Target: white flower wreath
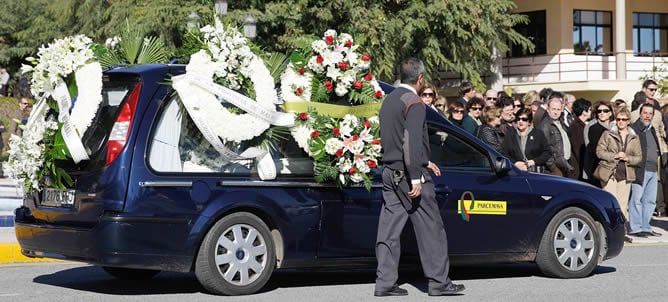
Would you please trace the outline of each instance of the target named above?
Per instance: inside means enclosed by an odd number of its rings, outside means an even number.
[[[209,107],[203,109],[203,117],[209,121],[209,125],[216,131],[216,135],[227,141],[240,142],[251,139],[263,133],[271,124],[268,120],[258,117],[250,113],[239,114],[233,113],[223,106]],[[248,67],[249,72],[248,75],[254,86],[256,93],[256,101],[259,106],[269,111],[276,112],[275,105],[278,99],[274,88],[273,79],[269,71],[259,58],[253,54]],[[199,52],[191,56],[191,60],[186,69],[188,74],[198,78],[213,82],[214,70],[210,67],[214,62],[209,54],[205,50],[200,50]]]

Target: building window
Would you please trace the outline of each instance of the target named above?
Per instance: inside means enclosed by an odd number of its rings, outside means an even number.
[[[645,55],[668,56],[668,14],[642,13],[633,13],[633,44],[635,55]]]
[[[573,17],[573,46],[575,54],[611,54],[612,50],[612,13],[603,11],[574,10]]]
[[[508,54],[508,57],[520,57],[524,56],[546,54],[546,10],[541,10],[542,11],[524,12],[519,14],[527,15],[529,19],[529,23],[525,24],[519,24],[514,27],[514,30],[532,41],[535,45],[535,49],[533,53],[530,53],[525,49],[518,45],[511,45],[511,48]]]

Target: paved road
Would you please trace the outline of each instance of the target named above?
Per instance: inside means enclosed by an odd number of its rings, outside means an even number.
[[[322,272],[283,272],[275,274],[263,292],[252,296],[222,298],[205,293],[192,274],[162,273],[152,280],[139,282],[126,282],[113,279],[96,267],[73,264],[51,264],[7,265],[0,266],[0,301],[126,301],[159,302],[180,301],[302,301],[363,301],[376,300],[372,295],[374,275],[372,271]],[[639,301],[666,301],[667,290],[665,283],[668,277],[668,244],[655,244],[626,247],[620,256],[605,263],[597,268],[593,276],[582,279],[565,280],[542,277],[534,265],[528,264],[454,268],[453,277],[468,287],[463,296],[442,299],[450,301]],[[426,284],[419,273],[403,273],[401,283],[409,292],[409,296],[385,298],[390,301],[434,301],[439,298],[428,297],[425,293]]]

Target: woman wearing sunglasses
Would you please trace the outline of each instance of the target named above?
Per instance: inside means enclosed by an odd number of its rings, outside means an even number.
[[[419,89],[418,93],[425,104],[429,106],[433,106],[434,100],[436,100],[438,96],[436,92],[436,90],[434,86],[428,83],[426,83]]]
[[[453,123],[464,129],[470,133],[475,135],[477,130],[477,126],[475,122],[467,115],[464,107],[461,103],[457,102],[452,102],[448,108],[448,119]]]
[[[466,106],[468,112],[468,116],[475,121],[479,128],[482,124],[482,111],[485,105],[485,101],[483,99],[473,96],[468,102]]]
[[[598,142],[605,131],[610,129],[614,124],[614,113],[612,103],[602,100],[595,103],[593,111],[594,117],[590,123],[584,128],[585,136],[585,142],[586,148],[583,166],[583,170],[586,175],[589,182],[590,183],[601,188],[601,183],[593,177],[593,172],[598,165],[599,159],[596,155],[596,149]]]
[[[532,172],[545,173],[545,167],[547,162],[551,156],[549,145],[542,131],[531,126],[532,122],[532,109],[524,108],[518,111],[516,118],[516,131],[508,131],[502,142],[501,153],[510,158],[520,170]]]
[[[642,159],[642,154],[640,140],[633,129],[629,127],[630,119],[630,113],[625,107],[617,111],[616,124],[612,126],[610,130],[604,132],[596,147],[596,154],[600,161],[597,170],[599,172],[593,174],[601,183],[603,189],[613,194],[616,198],[627,221],[629,220],[628,210],[629,196],[631,188],[631,183],[636,179],[635,172],[635,166],[639,165]],[[626,235],[625,240],[631,242],[630,238]]]

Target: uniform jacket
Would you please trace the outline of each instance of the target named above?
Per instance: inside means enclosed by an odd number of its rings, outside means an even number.
[[[609,131],[604,132],[596,147],[596,155],[600,160],[599,165],[608,168],[602,170],[602,174],[603,181],[609,180],[612,175],[618,161],[614,159],[617,153],[623,152],[628,156],[628,161],[626,164],[626,180],[632,182],[636,180],[636,167],[641,163],[642,157],[642,151],[639,137],[631,127],[628,127],[629,134],[626,139],[626,148],[621,151],[619,147],[623,145],[619,131],[616,127],[612,127]]]

